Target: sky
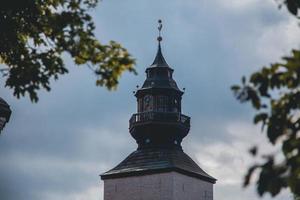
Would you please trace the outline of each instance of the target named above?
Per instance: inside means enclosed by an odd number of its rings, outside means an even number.
[[[120,42],[136,59],[138,76],[124,72],[117,90],[112,92],[95,85],[96,78],[86,66],[75,66],[67,55],[65,61],[70,73],[51,83],[52,88],[51,92],[39,91],[39,103],[33,104],[27,98],[16,99],[12,94],[12,90],[4,87],[5,78],[0,78],[0,96],[10,104],[13,112],[11,120],[0,136],[0,189],[1,199],[14,200],[103,200],[103,183],[98,175],[115,166],[138,147],[128,131],[128,121],[131,115],[136,112],[136,99],[132,93],[137,85],[141,85],[145,77],[144,71],[153,61],[157,48],[157,19],[163,19],[163,53],[169,65],[175,70],[174,76],[180,88],[186,88],[182,103],[183,113],[191,117],[191,129],[189,135],[183,140],[183,148],[206,172],[218,179],[214,189],[214,200],[247,200],[260,199],[255,192],[255,184],[245,189],[241,185],[246,170],[254,161],[247,153],[248,149],[255,144],[267,151],[273,151],[259,127],[252,124],[253,111],[250,106],[236,101],[230,89],[231,85],[239,83],[243,75],[248,75],[261,67],[280,60],[281,56],[288,55],[292,48],[299,48],[300,40],[299,28],[294,18],[284,9],[279,10],[274,0],[184,0],[145,1],[137,0],[103,0],[92,13],[97,28],[95,32],[98,39],[104,43],[113,40]],[[283,191],[274,199],[279,200],[292,199],[288,191]],[[262,199],[268,200],[272,199],[266,194]]]

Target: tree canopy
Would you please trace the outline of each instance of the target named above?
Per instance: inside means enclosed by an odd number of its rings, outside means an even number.
[[[89,11],[97,6],[98,0],[5,0],[0,7],[0,65],[0,71],[6,79],[6,86],[12,89],[14,95],[18,98],[22,96],[29,95],[30,99],[34,102],[38,101],[37,91],[40,89],[50,90],[50,79],[58,79],[59,76],[68,72],[62,57],[64,54],[70,55],[76,65],[86,65],[93,71],[96,76],[96,85],[103,86],[109,89],[113,89],[117,86],[119,78],[124,71],[136,73],[134,67],[135,61],[127,51],[118,43],[110,40],[109,44],[103,44],[94,36],[95,25]]]
[[[272,145],[281,144],[281,151],[276,154],[267,154],[261,149],[254,147],[249,152],[254,156],[260,155],[264,161],[260,163],[255,163],[248,171],[245,177],[244,186],[249,185],[251,177],[256,172],[260,173],[257,180],[257,191],[260,196],[269,192],[272,196],[276,196],[283,188],[289,188],[295,197],[300,195],[300,50],[292,50],[291,55],[284,57],[282,61],[267,66],[252,74],[248,78],[242,77],[242,84],[231,86],[238,100],[242,102],[250,102],[253,107],[257,112],[254,118],[254,124],[261,123],[266,135]],[[298,14],[300,7],[300,0],[287,0],[278,6],[285,5],[291,14],[295,16],[299,19]]]

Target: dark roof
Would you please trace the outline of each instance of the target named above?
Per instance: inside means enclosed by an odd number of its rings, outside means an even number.
[[[158,78],[154,77],[156,78],[147,78],[143,84],[142,87],[142,89],[155,88],[159,88],[174,89],[178,91],[180,91],[176,83],[173,79],[164,79]]]
[[[9,107],[8,103],[3,99],[0,97],[0,104],[1,106],[5,106]]]
[[[101,175],[101,179],[117,178],[130,176],[134,176],[174,171],[190,176],[198,178],[208,182],[215,183],[216,179],[209,175],[204,171],[186,154],[180,149],[141,149],[133,152],[123,161],[113,169]]]
[[[149,67],[169,67],[169,66],[164,58],[162,53],[160,41],[158,45],[158,50],[155,58],[151,66]]]
[[[11,112],[10,107],[8,103],[3,99],[0,97],[0,117],[4,117],[8,119],[7,120],[8,122],[11,114]]]
[[[162,53],[160,41],[158,45],[158,50],[154,60],[152,64],[146,69],[146,73],[148,71],[153,72],[151,76],[147,76],[147,77],[143,84],[142,89],[157,88],[174,89],[178,91],[180,91],[175,81],[170,74],[174,73],[173,72],[173,69],[169,67]]]

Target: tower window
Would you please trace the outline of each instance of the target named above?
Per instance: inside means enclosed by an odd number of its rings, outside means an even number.
[[[162,112],[166,112],[168,109],[168,97],[166,96],[157,96],[157,100],[156,107],[157,111]]]
[[[144,107],[143,111],[145,112],[154,110],[153,109],[153,96],[149,95],[146,95],[144,98]]]
[[[175,97],[174,102],[173,106],[174,104],[173,108],[173,112],[178,112],[179,108],[178,110],[179,106],[178,101]]]

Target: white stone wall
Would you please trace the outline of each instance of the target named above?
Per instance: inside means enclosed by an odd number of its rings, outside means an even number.
[[[175,172],[170,172],[166,173],[157,174],[141,176],[112,179],[104,180],[104,200],[213,200],[213,184],[191,177]]]
[[[175,172],[171,172],[174,174],[173,177],[173,200],[213,200],[213,184],[208,182],[203,181],[195,178],[184,175]]]

